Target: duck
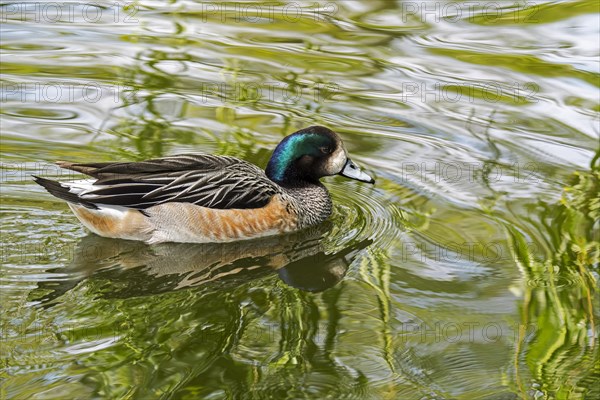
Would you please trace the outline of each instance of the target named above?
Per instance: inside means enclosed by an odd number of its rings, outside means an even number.
[[[319,179],[328,176],[339,175],[359,181],[374,184],[375,180],[351,161],[339,135],[332,130],[322,126],[310,126],[284,137],[272,153],[265,170],[247,161],[229,156],[195,153],[175,155],[135,162],[103,162],[89,163],[55,162],[59,167],[84,174],[91,178],[60,182],[34,175],[33,180],[54,196],[65,201],[78,220],[89,230],[98,235],[110,238],[143,241],[149,244],[168,242],[197,243],[211,243],[230,242],[295,232],[324,222],[332,213],[333,205],[329,192]]]

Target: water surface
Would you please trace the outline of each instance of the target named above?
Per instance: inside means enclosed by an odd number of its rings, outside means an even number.
[[[271,3],[156,2],[114,3],[5,3],[2,7],[2,136],[1,397],[18,399],[115,398],[354,398],[425,399],[599,398],[598,327],[599,187],[598,6],[596,1],[476,3],[367,1]],[[186,152],[204,152],[236,156],[265,167],[273,147],[286,135],[315,123],[333,128],[342,136],[353,159],[377,179],[375,187],[337,177],[324,179],[336,205],[330,223],[299,234],[233,245],[146,244],[99,238],[85,231],[65,204],[34,184],[30,175],[71,179],[78,176],[53,166],[54,160],[85,161],[138,160]]]

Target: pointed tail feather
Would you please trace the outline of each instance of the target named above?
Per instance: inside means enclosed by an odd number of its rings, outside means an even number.
[[[56,161],[55,164],[57,164],[59,167],[82,173],[93,177],[97,177],[96,172],[102,168],[115,164],[110,162],[100,163],[94,163],[80,164],[64,161]]]
[[[46,189],[49,193],[58,198],[66,201],[71,203],[78,204],[82,205],[88,208],[96,209],[98,208],[95,204],[85,200],[81,199],[77,194],[70,192],[69,188],[61,185],[60,182],[36,176],[33,176],[34,181]]]

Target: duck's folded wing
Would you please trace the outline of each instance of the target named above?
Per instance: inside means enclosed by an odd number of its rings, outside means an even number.
[[[143,209],[168,202],[183,202],[216,209],[232,209],[259,208],[265,206],[275,194],[280,193],[281,189],[266,177],[265,173],[253,164],[231,157],[196,154],[187,154],[140,162],[80,164],[58,163],[63,167],[87,174],[98,179],[91,185],[77,194],[82,201],[97,204],[116,205],[139,209]]]

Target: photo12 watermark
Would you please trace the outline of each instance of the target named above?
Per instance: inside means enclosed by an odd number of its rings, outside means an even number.
[[[488,24],[503,20],[516,24],[521,23],[535,23],[538,21],[537,16],[540,8],[538,3],[530,1],[521,2],[517,1],[509,2],[485,1],[455,1],[448,2],[434,1],[402,1],[400,4],[400,14],[403,22],[408,22],[415,19],[425,23],[457,23],[463,21],[471,21],[478,19]]]
[[[296,23],[306,19],[319,22],[335,17],[339,10],[338,4],[334,2],[319,2],[313,1],[280,3],[267,1],[262,3],[228,2],[200,2],[202,22],[216,21],[223,23],[233,22],[234,23],[269,23],[277,21],[281,21],[287,23]]]
[[[49,82],[20,82],[16,83],[4,82],[0,82],[0,102],[7,102],[34,103],[72,103],[76,102],[97,103],[104,99],[109,99],[117,103],[121,102],[128,99],[133,99],[137,90],[129,86],[117,84],[109,84],[90,81],[86,82],[56,81]]]
[[[540,176],[542,169],[536,162],[515,163],[507,165],[478,162],[450,162],[404,161],[399,164],[400,172],[397,177],[402,184],[414,182],[428,183],[429,182],[450,184],[465,183],[481,183],[484,179],[489,182],[538,183],[542,180]],[[49,178],[74,179],[79,175],[71,171],[63,169],[56,165],[42,162],[32,162],[16,163],[0,163],[0,183],[20,182],[34,175]]]
[[[286,104],[295,104],[304,100],[319,103],[334,101],[334,96],[340,92],[339,86],[334,82],[319,82],[302,85],[291,84],[277,81],[267,82],[237,82],[200,82],[196,85],[185,89],[190,100],[204,104],[212,102],[227,103],[254,103],[264,101]],[[109,84],[92,81],[88,82],[53,81],[49,82],[0,82],[0,101],[5,102],[36,103],[72,103],[76,102],[97,103],[102,100],[110,100],[117,104],[135,100],[137,95],[142,93],[139,89],[119,84]]]
[[[196,87],[195,94],[195,99],[200,99],[201,104],[216,100],[223,102],[242,103],[251,103],[265,101],[287,104],[295,104],[299,102],[303,99],[308,99],[317,103],[321,103],[334,100],[334,96],[340,92],[338,84],[334,82],[320,82],[303,85],[295,85],[277,81],[256,83],[252,82],[209,82],[201,83]]]
[[[423,263],[436,262],[456,264],[462,262],[488,264],[504,262],[515,262],[519,260],[517,254],[526,254],[532,259],[540,260],[545,256],[540,245],[535,242],[526,242],[515,245],[510,245],[505,242],[495,241],[465,241],[463,242],[448,242],[438,243],[416,242],[403,242],[400,248],[400,258],[402,262],[408,262],[412,260],[417,260]]]
[[[338,17],[341,8],[346,7],[343,2],[300,1],[296,2],[226,2],[203,1],[196,3],[189,3],[183,10],[177,9],[182,13],[198,13],[200,22],[237,23],[252,23],[261,24],[277,22],[290,23],[298,23],[304,20],[324,22]],[[51,24],[56,23],[92,23],[139,24],[142,10],[139,2],[127,2],[114,0],[109,2],[55,1],[13,2],[0,5],[0,22],[16,21]],[[459,23],[465,21],[470,22],[478,20],[488,24],[505,21],[516,24],[538,22],[539,4],[531,1],[520,2],[472,1],[457,2],[423,1],[402,1],[399,7],[399,14],[402,22],[407,23],[416,20],[426,23]],[[169,10],[169,4],[165,4],[165,10]]]
[[[437,321],[432,323],[418,322],[408,322],[402,323],[397,331],[396,337],[399,342],[404,343],[420,344],[431,343],[494,343],[502,341],[515,343],[535,337],[538,331],[537,325],[533,324],[510,324],[495,322],[463,321],[464,322],[446,321]]]
[[[205,103],[212,101],[247,103],[265,101],[293,104],[303,99],[310,99],[317,103],[333,101],[336,94],[343,94],[343,88],[335,81],[315,82],[308,82],[300,84],[277,81],[247,82],[237,81],[201,81],[189,85],[184,89],[174,87],[172,91],[187,92],[198,101]],[[469,83],[431,83],[403,82],[396,96],[402,103],[417,102],[448,102],[452,103],[463,102],[473,103],[479,101],[494,103],[501,101],[509,101],[513,103],[537,103],[538,99],[539,86],[532,82],[520,83],[516,82],[509,87],[493,82]],[[52,81],[44,82],[0,82],[0,98],[1,102],[12,101],[24,103],[59,103],[81,101],[95,103],[110,96],[115,103],[133,99],[139,89],[123,84],[114,84],[95,81]]]
[[[125,2],[113,1],[105,3],[99,2],[59,2],[49,1],[47,2],[20,2],[6,3],[0,6],[0,22],[6,23],[12,21],[46,24],[69,23],[93,23],[97,24],[101,23],[122,24],[139,24],[138,13],[140,9],[139,3],[135,2]]]
[[[537,162],[515,162],[511,164],[505,164],[485,162],[421,161],[403,161],[400,165],[400,174],[399,178],[402,183],[417,182],[425,183],[430,182],[451,184],[480,182],[485,181],[489,183],[504,181],[504,182],[523,183],[538,183],[542,181],[541,176],[542,168]]]
[[[113,1],[105,3],[101,2],[91,2],[69,1],[57,2],[53,1],[45,2],[20,2],[8,3],[0,6],[0,22],[16,21],[51,24],[58,23],[101,23],[124,24],[139,24],[141,12],[140,3],[136,2],[125,2]],[[199,7],[199,20],[204,23],[212,21],[222,23],[269,23],[280,21],[288,24],[308,20],[320,22],[333,18],[339,11],[338,5],[334,2],[318,2],[314,1],[281,3],[268,1],[263,3],[231,2],[200,2],[196,4],[190,3],[183,13],[193,13]],[[169,4],[165,4],[165,10],[168,11]]]
[[[405,103],[415,101],[423,103],[434,102],[438,103],[441,102],[453,103],[464,102],[474,103],[477,101],[482,101],[488,103],[495,103],[503,101],[509,101],[516,104],[531,103],[537,103],[539,100],[537,95],[540,91],[539,85],[534,82],[514,82],[508,85],[507,84],[491,81],[484,81],[475,83],[471,82],[416,82],[406,81],[401,83],[400,93],[399,93],[401,101]]]
[[[460,322],[448,321],[438,321],[430,324],[406,322],[399,325],[394,336],[395,345],[438,343],[494,343],[502,341],[512,343],[533,338],[538,332],[538,327],[534,324],[517,324],[509,325],[498,322],[489,322],[467,321]],[[118,341],[135,331],[136,326],[127,320],[104,326],[84,326],[67,324],[63,325],[55,324],[20,326],[0,332],[0,343],[26,337],[27,341],[23,345],[35,345],[60,342],[67,344],[87,342]],[[267,324],[249,326],[239,333],[245,340],[252,341],[277,342],[281,340],[281,326]],[[222,338],[222,331],[194,326],[177,333],[203,342],[218,341]],[[316,343],[325,341],[329,332],[318,330],[311,337]]]

